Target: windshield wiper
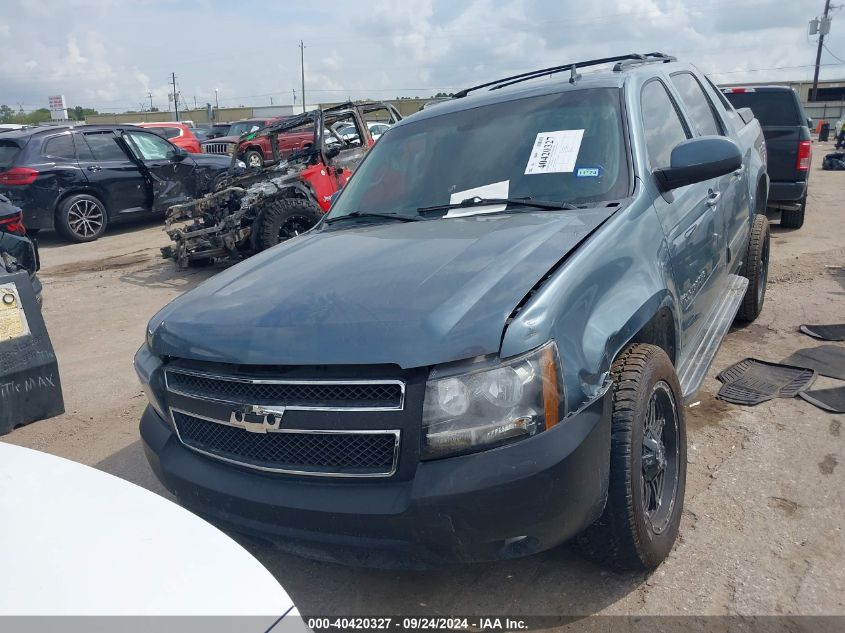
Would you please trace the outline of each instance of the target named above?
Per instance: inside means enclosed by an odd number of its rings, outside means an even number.
[[[405,222],[418,221],[424,219],[418,216],[413,216],[394,213],[369,212],[363,211],[355,211],[343,215],[326,219],[325,223],[329,224],[336,221],[348,218],[382,218]]]
[[[421,207],[417,209],[418,213],[422,213],[440,211],[445,211],[454,209],[507,204],[526,206],[544,209],[555,210],[572,210],[578,208],[574,205],[566,202],[559,202],[535,200],[530,197],[512,198],[484,198],[476,196],[471,198],[466,199],[458,203]]]

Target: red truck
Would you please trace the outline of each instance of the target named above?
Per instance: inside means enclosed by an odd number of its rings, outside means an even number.
[[[252,132],[258,132],[272,123],[278,123],[293,117],[276,117],[246,119],[232,123],[227,136],[211,139],[202,143],[202,152],[231,155],[236,152],[239,158],[251,169],[258,168],[275,162],[268,135],[258,135],[248,140],[240,140],[243,135]],[[305,149],[313,142],[313,129],[298,129],[293,131],[280,134],[276,137],[280,157],[286,159],[293,152]],[[396,108],[390,104],[381,102],[368,102],[354,105],[365,115],[378,121],[390,124],[397,122],[402,118]],[[342,109],[352,105],[347,103],[325,109],[328,113],[335,109]],[[331,142],[334,133],[327,129],[323,135]],[[369,138],[368,143],[372,145],[373,139]],[[344,140],[339,137],[338,141]]]
[[[237,147],[237,153],[244,162],[248,168],[258,168],[273,161],[273,154],[268,136],[258,136],[248,141],[240,142],[240,137],[244,134],[258,131],[273,123],[284,121],[287,117],[278,117],[263,119],[247,119],[233,123],[228,135],[209,140],[202,143],[202,152],[206,153],[231,155]],[[298,132],[278,136],[277,146],[282,157],[289,155],[291,151],[302,149],[306,143],[310,143],[314,134],[310,132]]]

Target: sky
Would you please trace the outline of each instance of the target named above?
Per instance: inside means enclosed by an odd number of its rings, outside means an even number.
[[[153,106],[167,110],[171,75],[174,71],[182,105],[214,103],[216,88],[219,106],[287,104],[300,100],[300,40],[304,41],[306,100],[308,104],[355,98],[424,97],[535,68],[632,52],[663,51],[696,65],[718,83],[788,79],[811,80],[817,44],[807,34],[807,22],[823,11],[824,0],[409,0],[346,0],[342,2],[179,0],[0,0],[0,103],[30,111],[47,105],[47,95],[64,94],[69,106],[81,105],[110,113]],[[821,78],[845,77],[845,11],[835,15],[822,58]]]

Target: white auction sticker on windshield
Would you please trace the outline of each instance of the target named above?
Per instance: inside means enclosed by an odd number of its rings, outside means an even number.
[[[570,173],[574,171],[576,161],[584,133],[583,129],[577,130],[566,130],[538,133],[529,158],[524,174],[529,175],[555,173]]]

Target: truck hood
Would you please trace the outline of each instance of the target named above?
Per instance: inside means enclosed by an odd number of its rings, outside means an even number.
[[[237,364],[286,365],[344,364],[396,364],[404,368],[425,366],[498,352],[508,316],[539,280],[617,209],[604,207],[584,210],[490,215],[403,223],[397,222],[346,224],[317,229],[260,254],[217,275],[169,304],[151,320],[153,352],[158,355]]]
[[[207,139],[200,144],[205,145],[211,143],[233,143],[238,144],[240,136],[223,136],[212,139]]]

